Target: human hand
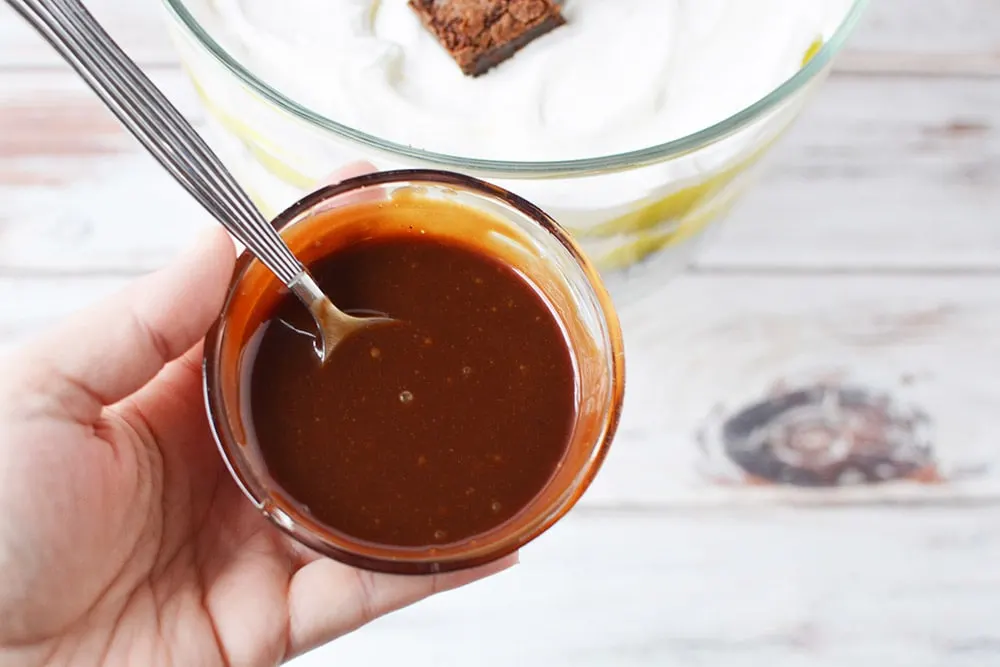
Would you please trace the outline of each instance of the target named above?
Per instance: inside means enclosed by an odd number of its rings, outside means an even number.
[[[322,558],[292,543],[266,521],[238,491],[212,442],[201,392],[201,340],[221,308],[234,263],[234,246],[222,229],[215,229],[190,252],[160,272],[142,278],[103,303],[82,312],[0,364],[0,590],[0,665],[183,665],[272,666],[354,629],[377,617],[435,593],[460,586],[511,566],[516,556],[470,572],[411,578],[366,573]],[[369,169],[354,168],[339,174],[340,179]]]

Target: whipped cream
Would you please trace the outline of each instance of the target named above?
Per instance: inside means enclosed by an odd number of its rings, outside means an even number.
[[[458,156],[507,160],[557,160],[599,156],[648,147],[688,135],[723,120],[767,95],[801,67],[804,55],[817,39],[828,39],[847,15],[853,0],[565,0],[563,10],[567,24],[538,39],[488,73],[478,78],[467,78],[403,0],[202,0],[193,3],[196,16],[230,53],[276,89],[314,111],[353,128],[398,143]]]

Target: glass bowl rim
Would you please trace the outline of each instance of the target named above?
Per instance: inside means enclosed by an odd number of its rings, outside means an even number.
[[[186,5],[187,0],[161,0],[168,12],[195,42],[246,86],[272,104],[315,129],[327,131],[380,153],[424,163],[445,169],[471,171],[483,176],[525,178],[533,179],[591,175],[645,166],[685,155],[717,142],[739,131],[799,92],[828,66],[843,47],[860,20],[870,0],[853,0],[852,6],[835,32],[802,68],[764,97],[729,117],[694,133],[663,143],[632,151],[578,159],[547,161],[518,161],[471,158],[425,150],[386,140],[331,119],[293,100],[260,78],[221,45],[193,15]]]
[[[202,391],[210,429],[226,468],[244,496],[266,515],[272,524],[302,544],[348,565],[372,571],[410,575],[435,574],[483,565],[509,555],[545,533],[574,507],[590,486],[602,467],[620,425],[626,386],[624,340],[617,311],[598,271],[569,233],[539,207],[506,189],[467,175],[432,169],[404,169],[368,173],[325,186],[306,195],[283,211],[273,222],[278,230],[303,219],[303,215],[330,200],[370,187],[415,184],[464,189],[507,205],[538,226],[567,251],[587,282],[603,324],[609,379],[609,403],[587,457],[565,488],[558,490],[552,500],[515,530],[500,534],[494,540],[443,559],[432,556],[399,557],[399,548],[385,547],[382,555],[363,554],[319,536],[301,516],[290,516],[286,508],[274,505],[274,494],[261,494],[253,489],[261,485],[258,475],[245,474],[238,457],[240,448],[226,413],[226,400],[223,396],[220,357],[226,330],[225,315],[241,283],[255,259],[248,251],[243,251],[237,259],[220,315],[206,334],[202,359]]]

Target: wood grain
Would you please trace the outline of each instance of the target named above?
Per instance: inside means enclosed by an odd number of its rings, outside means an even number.
[[[809,111],[773,157],[760,186],[751,193],[690,273],[624,310],[629,382],[623,423],[606,466],[575,512],[524,552],[521,565],[499,577],[391,616],[294,663],[296,667],[331,665],[444,665],[768,667],[979,667],[1000,664],[1000,513],[1000,453],[996,436],[1000,411],[1000,117],[1000,9],[996,0],[873,0],[867,18]],[[115,124],[93,97],[5,5],[0,7],[0,351],[9,351],[58,318],[117,289],[134,275],[163,266],[210,220]],[[843,489],[838,493],[726,485],[710,481],[698,435],[728,413],[781,383],[836,378],[888,393],[929,413],[935,461],[950,483]],[[90,0],[86,3],[199,126],[201,109],[178,69],[163,27],[159,0]]]
[[[916,75],[961,75],[1000,76],[1000,19],[995,0],[872,0],[862,25],[851,41],[839,64],[840,70],[858,73],[892,73]]]
[[[176,60],[165,29],[166,15],[159,0],[85,0],[85,5],[134,60],[144,65],[162,65],[175,66]],[[62,62],[47,44],[7,5],[0,7],[0,67],[5,69],[63,67]]]
[[[1000,284],[996,277],[839,275],[809,276],[694,275],[680,279],[623,312],[629,375],[625,413],[618,445],[590,500],[608,504],[627,503],[633,498],[670,505],[705,506],[781,502],[811,503],[892,502],[997,498],[1000,482],[995,433],[996,410],[1000,407],[1000,384],[992,380],[1000,370]],[[797,385],[828,378],[886,393],[902,403],[922,409],[932,417],[931,440],[941,469],[961,483],[943,486],[903,485],[884,488],[874,498],[867,487],[832,492],[776,493],[774,487],[735,489],[707,484],[705,475],[715,470],[720,457],[707,457],[698,445],[697,435],[719,413],[726,416],[764,396],[778,383]]]
[[[812,505],[871,503],[977,503],[1000,500],[1000,450],[996,445],[996,415],[1000,403],[1000,347],[1000,277],[851,276],[749,277],[690,275],[622,312],[627,347],[628,385],[624,418],[610,458],[584,502],[592,507],[641,510],[649,507],[700,508],[785,504]],[[716,461],[701,450],[697,436],[719,407],[729,412],[763,396],[776,383],[837,376],[917,405],[931,416],[935,453],[941,472],[955,483],[931,486],[912,483],[830,491],[720,485],[709,480]],[[126,278],[74,279],[0,279],[0,344],[9,345],[26,338],[64,312],[90,302],[123,284]]]
[[[827,270],[862,268],[873,270],[925,268],[939,270],[963,269],[995,269],[1000,267],[1000,225],[995,223],[1000,205],[1000,86],[990,80],[935,79],[833,78],[821,92],[771,162],[759,186],[751,191],[716,241],[708,247],[699,265],[706,267],[779,267]]]
[[[996,622],[1000,575],[991,565],[1000,555],[1000,519],[994,511],[934,509],[913,513],[883,510],[737,512],[728,514],[634,516],[574,514],[523,552],[521,565],[489,581],[434,599],[382,620],[292,664],[296,667],[355,665],[582,667],[718,667],[882,667],[983,667],[1000,663],[1000,627]]]
[[[763,269],[810,271],[935,269],[980,271],[1000,269],[1000,225],[994,224],[1000,200],[1000,87],[987,80],[925,80],[835,77],[824,87],[795,130],[773,156],[762,185],[753,191],[702,257],[699,265],[706,270]],[[174,255],[194,230],[208,223],[206,216],[114,122],[91,93],[68,72],[0,72],[0,200],[0,274],[135,272],[155,268]],[[156,70],[153,78],[197,125],[203,118],[197,101],[180,72]]]
[[[749,667],[819,667],[905,665],[909,667],[980,667],[1000,662],[1000,631],[995,621],[1000,589],[1000,517],[995,506],[841,507],[836,509],[763,507],[748,495],[724,506],[677,504],[669,498],[685,483],[675,469],[690,463],[691,440],[684,424],[717,398],[804,364],[832,368],[842,364],[885,378],[905,368],[936,389],[939,402],[930,403],[937,420],[954,434],[977,437],[982,445],[995,450],[996,382],[967,383],[969,378],[996,378],[1000,356],[995,335],[1000,323],[1000,285],[996,279],[811,277],[796,280],[692,276],[681,280],[625,317],[631,355],[629,401],[624,427],[597,485],[568,518],[523,551],[521,565],[497,578],[431,600],[380,621],[294,662],[293,667],[318,667],[334,664],[565,667],[643,667],[654,665]],[[118,288],[125,279],[7,279],[0,284],[0,340],[7,345],[27,337],[58,314]],[[956,423],[972,416],[977,425],[970,427]]]

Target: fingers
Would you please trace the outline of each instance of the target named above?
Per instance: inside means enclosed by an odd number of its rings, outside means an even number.
[[[166,268],[137,281],[120,293],[94,307],[81,312],[31,346],[23,360],[32,383],[53,399],[53,406],[80,423],[93,423],[100,415],[101,409],[130,395],[155,376],[165,364],[183,354],[202,338],[220,311],[234,263],[234,247],[228,235],[217,227],[200,240],[197,246]],[[374,166],[367,162],[356,162],[339,169],[322,182],[329,184],[374,171]]]
[[[201,416],[196,420],[190,420],[185,424],[178,424],[173,417],[193,402],[200,404],[201,400],[200,393],[190,391],[190,385],[199,382],[202,347],[198,345],[189,350],[182,360],[170,366],[160,376],[157,383],[141,390],[134,397],[134,407],[140,408],[144,420],[161,442],[192,442],[194,434],[204,429]],[[357,162],[345,166],[323,179],[322,184],[334,184],[343,180],[371,172],[374,168],[369,162]],[[167,432],[177,437],[168,438],[164,437]]]
[[[409,605],[435,594],[460,587],[508,569],[518,562],[517,553],[495,562],[475,569],[439,575],[408,577],[373,573],[352,568],[331,560],[321,559],[302,567],[293,577],[289,587],[289,658],[309,650],[350,632],[381,616]]]
[[[164,269],[135,281],[124,290],[101,303],[79,313],[36,342],[22,358],[33,381],[64,415],[82,423],[93,423],[99,418],[102,409],[132,394],[156,375],[165,364],[183,354],[202,338],[220,311],[233,268],[234,250],[230,237],[216,226],[201,238],[195,247]]]
[[[288,659],[350,632],[381,616],[409,605],[435,594],[460,587],[508,569],[518,562],[517,553],[476,569],[440,575],[406,577],[373,573],[352,568],[332,560],[298,554],[299,560],[305,563],[292,578],[288,591],[289,635]],[[319,186],[332,185],[347,179],[376,171],[375,166],[367,162],[356,162],[341,168],[320,182]]]
[[[367,174],[376,171],[376,167],[371,163],[367,161],[357,161],[344,166],[320,181],[318,187],[336,184],[347,179]]]

